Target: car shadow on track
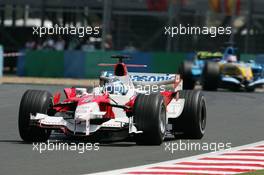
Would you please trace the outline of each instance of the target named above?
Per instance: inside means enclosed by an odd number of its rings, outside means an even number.
[[[136,144],[135,139],[130,137],[125,139],[107,140],[101,140],[82,138],[77,138],[66,136],[62,134],[57,133],[53,133],[48,141],[48,142],[53,143],[66,143],[71,144],[76,143],[74,144],[83,143],[98,143],[103,147],[130,147],[143,146],[141,147],[148,146],[156,146],[154,145],[140,145]],[[0,140],[0,143],[22,144],[32,144],[32,142],[24,142],[23,140],[17,139],[2,139],[4,140]],[[166,137],[164,141],[164,142],[168,142],[188,139],[183,136],[184,135],[178,134],[174,136],[171,135]]]
[[[11,140],[5,139],[4,140],[0,140],[0,143],[6,143],[19,144],[30,144],[21,140],[13,140],[9,139]]]
[[[154,145],[137,145],[136,142],[124,140],[114,141],[95,142],[91,142],[87,140],[74,140],[70,139],[64,140],[66,139],[61,140],[55,139],[57,140],[50,139],[49,142],[52,143],[66,143],[71,144],[76,143],[74,144],[83,143],[100,143],[98,144],[102,147],[134,147],[143,146],[141,147],[148,146],[156,146]],[[21,144],[28,145],[33,143],[31,142],[25,142],[21,140],[10,140],[6,139],[4,140],[0,140],[0,144],[2,143],[17,144]],[[170,139],[165,139],[164,142],[166,142],[175,141],[179,139],[175,139],[169,138]],[[158,144],[157,146],[159,146]]]

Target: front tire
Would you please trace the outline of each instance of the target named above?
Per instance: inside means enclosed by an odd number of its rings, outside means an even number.
[[[204,91],[205,90],[211,91],[215,91],[217,90],[220,78],[220,69],[218,64],[214,62],[207,62],[204,67],[203,72],[202,83]]]
[[[185,61],[180,65],[179,70],[179,75],[180,73],[182,80],[183,78],[183,89],[194,89],[195,85],[195,81],[193,76],[192,73],[192,69],[193,63],[190,61]]]
[[[52,103],[52,96],[49,92],[45,91],[37,90],[27,90],[24,94],[22,98],[20,103],[18,124],[20,137],[21,137],[23,141],[28,142],[46,142],[49,137],[51,133],[51,131],[46,129],[40,128],[36,126],[30,126],[30,114],[34,114],[39,113],[47,114],[49,108],[51,107]]]
[[[137,134],[135,138],[136,139],[136,143],[142,145],[160,145],[163,141],[165,136],[166,128],[166,107],[164,103],[163,97],[161,94],[157,93],[158,94],[152,94],[148,95],[140,94],[137,97],[135,101],[134,110],[134,121],[138,131],[143,131],[143,133]]]
[[[182,113],[173,123],[173,130],[177,132],[182,132],[184,136],[184,138],[189,139],[200,139],[204,136],[205,132],[206,122],[206,106],[205,99],[201,91],[197,91],[183,90],[184,91],[180,91],[180,98],[186,99],[185,100],[184,108],[182,112]]]

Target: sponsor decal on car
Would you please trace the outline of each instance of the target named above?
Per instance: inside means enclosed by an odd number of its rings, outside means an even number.
[[[138,73],[132,72],[134,73],[129,73],[129,75],[132,81],[145,81],[150,82],[163,81],[173,79],[175,78],[175,74],[170,74],[154,73]],[[102,76],[105,77],[109,77],[113,76],[113,72],[109,71],[104,71],[106,72],[102,72]]]

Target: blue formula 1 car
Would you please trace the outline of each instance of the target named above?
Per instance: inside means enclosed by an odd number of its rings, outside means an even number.
[[[201,78],[203,73],[204,65],[205,67],[206,62],[210,61],[215,62],[219,62],[223,56],[221,52],[215,52],[215,53],[204,51],[200,51],[202,52],[197,52],[193,60],[186,60],[180,65],[179,69],[179,73],[184,81],[183,88],[186,89],[193,89],[196,83],[197,82],[201,82]]]
[[[204,90],[217,90],[217,88],[222,88],[229,89],[234,91],[243,89],[247,91],[254,91],[256,87],[262,86],[264,83],[264,65],[259,64],[252,60],[248,62],[241,62],[236,48],[230,46],[226,48],[223,54],[219,52],[212,53],[210,52],[198,52],[195,57],[193,61],[186,61],[180,66],[179,71],[184,81],[183,85],[185,89],[193,89],[198,80],[202,86]]]

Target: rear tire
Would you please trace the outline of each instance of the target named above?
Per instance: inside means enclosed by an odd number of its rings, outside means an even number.
[[[184,108],[182,113],[173,123],[173,130],[177,132],[182,132],[185,139],[200,139],[204,136],[206,124],[206,108],[205,99],[201,91],[197,91],[183,90],[184,91],[180,91],[180,98],[184,98],[185,100]]]
[[[202,83],[204,91],[205,90],[211,91],[215,91],[217,90],[220,78],[220,69],[218,64],[214,62],[207,62],[204,67],[203,72]]]
[[[195,81],[192,74],[192,69],[193,63],[189,61],[185,61],[180,65],[179,70],[179,75],[180,73],[182,80],[183,78],[183,89],[194,89],[195,85]]]
[[[143,133],[138,134],[135,136],[136,142],[137,144],[144,145],[160,145],[163,141],[165,136],[166,128],[166,106],[165,106],[163,98],[161,94],[157,93],[158,94],[152,94],[148,95],[140,94],[137,97],[135,101],[134,110],[134,121],[138,131],[143,131]]]
[[[24,94],[22,98],[20,103],[18,124],[20,137],[26,142],[46,142],[49,137],[51,133],[51,131],[46,129],[40,128],[36,126],[30,126],[30,114],[34,114],[39,113],[47,114],[49,107],[51,107],[52,103],[52,96],[49,92],[45,91],[37,90],[27,90]]]

